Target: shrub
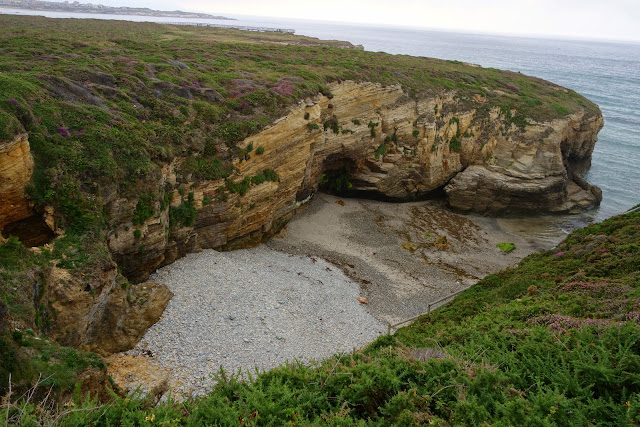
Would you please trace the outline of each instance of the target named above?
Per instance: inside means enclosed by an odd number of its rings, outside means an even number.
[[[325,131],[330,128],[335,134],[339,134],[340,131],[337,117],[335,115],[331,117],[331,118],[324,122],[323,126]]]
[[[449,145],[451,150],[457,153],[459,153],[461,149],[461,142],[458,138],[457,136],[453,136],[451,140]]]
[[[133,225],[143,225],[148,219],[152,217],[155,212],[153,209],[153,204],[155,204],[155,195],[144,194],[139,197],[138,202],[134,211],[133,216]]]
[[[265,147],[259,146],[256,150],[256,155],[260,155],[264,154],[265,149],[263,148]]]
[[[173,228],[177,226],[183,226],[190,227],[194,225],[195,221],[196,214],[196,210],[194,206],[194,193],[190,192],[188,196],[187,200],[182,203],[177,207],[170,207],[169,211],[170,227]]]
[[[279,176],[278,175],[274,170],[270,169],[267,169],[263,172],[267,181],[277,182],[279,180]]]
[[[310,113],[309,112],[305,112],[304,117],[305,120],[309,120],[310,116]]]
[[[516,249],[516,248],[515,244],[508,242],[504,242],[496,245],[502,252],[509,253]]]
[[[133,233],[135,239],[140,239],[142,236],[142,231],[139,229],[135,229]]]
[[[244,196],[248,190],[252,180],[251,178],[247,176],[241,181],[237,183],[233,182],[233,180],[229,179],[226,182],[226,189],[233,194],[239,194],[242,196]]]
[[[321,177],[318,187],[326,191],[335,192],[340,192],[346,190],[352,189],[352,183],[350,182],[348,173],[346,169],[341,169],[337,170],[329,170],[324,173]]]
[[[319,129],[319,125],[315,123],[308,123],[307,126],[308,131],[311,131]]]
[[[371,137],[375,137],[376,135],[375,127],[377,127],[379,123],[370,121],[368,125],[368,126],[370,129],[370,131]]]
[[[264,182],[265,182],[266,178],[263,172],[251,178],[251,183],[255,185],[258,185]]]
[[[380,145],[375,152],[375,158],[378,159],[388,151],[388,147],[385,143],[381,144]]]
[[[353,124],[358,126],[362,124],[361,123],[360,120],[356,119],[352,119],[352,122]]]
[[[188,171],[193,173],[196,178],[208,180],[216,180],[226,178],[231,175],[233,171],[233,167],[231,163],[215,157],[198,157],[196,158],[189,158],[185,163],[185,169]]]
[[[420,133],[420,131],[416,129],[417,130],[413,130],[412,135],[415,136],[413,137],[417,139]]]

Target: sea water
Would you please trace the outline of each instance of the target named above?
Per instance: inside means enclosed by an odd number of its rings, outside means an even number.
[[[603,191],[603,201],[598,209],[581,216],[555,220],[551,227],[562,231],[594,220],[598,221],[625,211],[640,202],[640,43],[626,42],[520,37],[363,25],[344,24],[314,21],[230,15],[238,21],[197,19],[196,22],[207,22],[226,25],[236,25],[294,29],[297,34],[327,39],[342,40],[363,45],[366,50],[464,61],[484,66],[516,71],[548,80],[577,91],[599,105],[605,118],[605,126],[599,134],[599,140],[593,153],[592,166],[585,176],[590,183],[599,186]],[[188,19],[113,15],[75,14],[55,12],[21,11],[0,8],[0,13],[38,14],[53,17],[95,18],[163,22],[189,21]]]

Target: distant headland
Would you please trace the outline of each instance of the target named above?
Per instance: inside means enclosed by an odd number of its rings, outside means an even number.
[[[221,16],[217,16],[204,13],[188,12],[178,10],[172,11],[162,11],[145,8],[119,7],[106,6],[101,4],[83,3],[76,1],[69,1],[59,2],[36,0],[0,0],[0,6],[7,8],[59,12],[91,13],[96,14],[105,14],[128,15],[166,17],[230,20],[236,19]]]

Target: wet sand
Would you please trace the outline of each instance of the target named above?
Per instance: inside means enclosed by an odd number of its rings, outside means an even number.
[[[323,258],[342,268],[348,276],[361,284],[361,294],[368,299],[367,309],[380,321],[393,324],[425,312],[431,303],[470,286],[486,275],[517,264],[524,257],[534,252],[552,247],[562,239],[564,232],[555,233],[540,225],[545,232],[531,235],[518,232],[524,225],[517,219],[507,220],[471,215],[462,215],[451,212],[442,201],[426,201],[407,203],[389,203],[360,199],[344,199],[317,192],[305,211],[297,214],[280,235],[270,240],[267,245],[275,249],[293,254]],[[502,242],[513,242],[517,248],[508,254],[502,252],[495,246]]]

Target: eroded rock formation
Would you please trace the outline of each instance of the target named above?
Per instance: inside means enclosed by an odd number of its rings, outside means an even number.
[[[34,163],[30,150],[27,134],[20,134],[11,140],[0,142],[0,231],[8,224],[31,216],[32,210],[30,205],[25,195],[25,188],[29,183],[33,173]]]
[[[331,96],[320,95],[300,102],[287,115],[239,144],[232,175],[228,179],[198,180],[184,166],[187,159],[179,155],[145,178],[148,197],[137,199],[108,186],[102,190],[108,247],[115,263],[108,257],[85,273],[77,269],[67,270],[50,265],[44,269],[44,295],[51,324],[50,335],[65,345],[79,347],[106,355],[131,348],[160,316],[172,295],[164,285],[148,284],[130,286],[117,269],[132,282],[144,282],[152,271],[200,248],[231,249],[256,245],[281,229],[297,210],[331,176],[341,176],[348,191],[399,201],[421,198],[436,190],[444,190],[452,207],[460,210],[494,214],[513,212],[576,212],[599,204],[601,193],[582,178],[581,173],[588,168],[598,132],[603,125],[602,116],[578,112],[557,120],[516,125],[509,111],[488,107],[482,97],[476,95],[473,102],[461,102],[454,92],[410,99],[400,87],[347,81],[330,85]],[[32,220],[48,229],[55,229],[53,207],[45,207],[41,214],[35,213],[24,192],[34,170],[27,135],[0,144],[0,226],[6,230],[35,230]],[[134,214],[141,200],[147,204],[143,221]]]
[[[95,270],[89,277],[84,274],[52,266],[46,275],[45,300],[49,305],[51,324],[50,336],[62,344],[85,349],[105,356],[132,348],[140,339],[146,330],[159,319],[173,295],[164,284],[148,283],[130,287],[117,272],[115,263],[105,263],[102,268]]]
[[[579,112],[561,119],[518,127],[507,112],[486,107],[482,97],[475,97],[473,105],[458,103],[455,92],[415,100],[408,97],[400,87],[348,81],[331,85],[332,99],[322,95],[304,101],[271,126],[241,143],[240,148],[258,150],[250,153],[250,158],[236,160],[236,171],[230,179],[236,183],[259,175],[266,170],[275,170],[278,181],[258,180],[243,192],[231,192],[225,180],[199,181],[182,171],[180,158],[165,166],[155,186],[161,188],[172,187],[171,207],[191,206],[197,211],[194,226],[169,228],[168,207],[163,210],[159,201],[154,207],[157,214],[138,227],[130,221],[137,201],[120,198],[110,203],[112,229],[108,240],[109,248],[126,276],[135,281],[145,280],[150,272],[188,252],[204,248],[233,249],[257,244],[281,228],[305,199],[316,191],[324,174],[331,170],[342,170],[349,178],[351,190],[398,201],[419,198],[444,187],[451,206],[460,210],[496,214],[512,212],[575,212],[597,205],[601,199],[600,190],[587,184],[580,174],[589,164],[597,133],[603,125],[602,117]]]

